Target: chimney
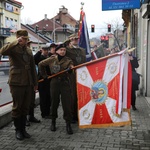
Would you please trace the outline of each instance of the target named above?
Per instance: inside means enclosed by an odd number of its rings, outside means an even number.
[[[45,14],[45,18],[43,19],[47,20],[47,14]]]
[[[59,8],[59,13],[67,14],[68,13],[68,9],[66,8],[64,8],[66,7],[62,5],[62,8]]]

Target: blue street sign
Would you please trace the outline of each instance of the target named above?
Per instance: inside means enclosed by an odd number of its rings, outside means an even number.
[[[140,7],[140,0],[102,0],[102,9],[103,11],[108,10],[118,10],[133,9],[139,9]]]

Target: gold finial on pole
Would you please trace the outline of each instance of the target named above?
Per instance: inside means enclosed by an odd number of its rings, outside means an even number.
[[[81,3],[81,10],[83,10],[83,7],[84,3],[82,1]]]

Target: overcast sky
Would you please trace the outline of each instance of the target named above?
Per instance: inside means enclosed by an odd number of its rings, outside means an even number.
[[[47,17],[50,19],[54,16],[59,12],[59,7],[60,9],[62,5],[66,7],[67,8],[70,15],[77,20],[79,20],[80,14],[81,2],[85,3],[84,4],[83,8],[86,15],[86,19],[89,30],[92,24],[94,24],[96,29],[95,32],[96,33],[89,33],[91,37],[95,36],[100,33],[105,32],[103,28],[107,28],[107,23],[111,23],[113,21],[111,20],[116,20],[116,19],[123,23],[123,21],[121,15],[122,11],[121,10],[109,11],[102,11],[102,0],[52,0],[30,0],[32,1],[26,0],[16,0],[20,2],[21,2],[24,7],[21,11],[21,19],[24,24],[26,21],[27,20],[31,20],[32,22],[33,23],[38,21],[44,19],[45,14],[47,14]]]

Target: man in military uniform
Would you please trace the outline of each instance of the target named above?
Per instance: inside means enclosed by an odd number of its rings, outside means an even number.
[[[25,138],[30,138],[31,136],[26,132],[25,128],[26,120],[26,116],[28,113],[31,100],[32,93],[32,89],[37,90],[37,77],[34,60],[33,55],[31,50],[28,46],[27,48],[28,36],[28,32],[25,30],[18,30],[16,33],[16,40],[4,46],[0,49],[0,54],[9,56],[10,64],[9,78],[8,82],[10,87],[10,91],[12,96],[13,102],[12,112],[12,116],[16,130],[16,137],[18,140],[22,140]]]
[[[69,36],[69,44],[68,44],[66,56],[72,59],[74,66],[76,66],[86,62],[86,51],[82,48],[78,46],[78,39],[79,39],[77,34],[73,34]],[[76,123],[74,122],[78,121],[77,108],[77,97],[76,82],[76,75],[74,71],[71,75],[71,81],[72,85],[71,83],[72,89],[72,108],[73,118],[72,123]]]
[[[53,78],[52,77],[50,84],[51,89],[50,87],[52,101],[51,112],[52,123],[51,126],[51,131],[56,131],[56,118],[58,118],[58,112],[57,112],[60,101],[60,99],[62,104],[63,110],[63,117],[66,122],[66,130],[68,134],[73,134],[73,132],[71,126],[72,113],[71,112],[71,89],[69,79],[70,73],[66,72],[63,73]],[[49,66],[50,67],[51,73],[52,75],[60,72],[64,70],[70,69],[73,68],[73,63],[71,59],[65,56],[66,54],[66,46],[65,44],[61,44],[56,47],[56,55],[52,55],[52,56],[42,61],[38,64],[40,73],[41,74],[43,78],[47,78],[48,74],[46,72],[45,66]],[[61,96],[61,100],[60,98]]]

